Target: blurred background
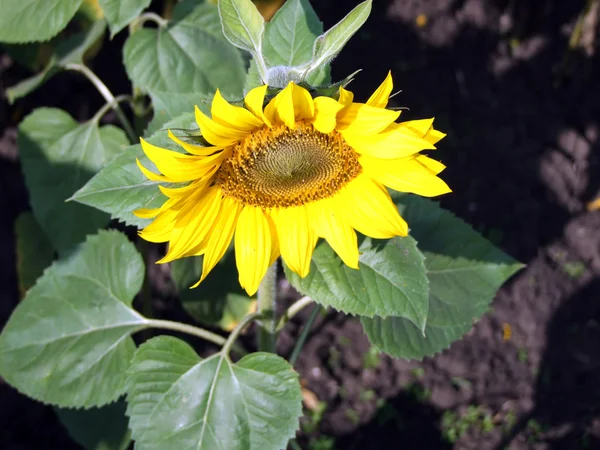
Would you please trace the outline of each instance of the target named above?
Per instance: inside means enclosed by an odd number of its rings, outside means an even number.
[[[595,200],[600,193],[600,71],[598,37],[600,0],[375,0],[371,17],[332,65],[335,82],[358,69],[363,69],[350,87],[363,102],[391,69],[398,94],[391,105],[410,108],[402,113],[404,119],[436,116],[437,128],[449,134],[432,156],[449,166],[442,176],[454,190],[439,202],[526,266],[501,289],[490,310],[461,341],[439,355],[420,362],[396,360],[372,351],[358,321],[331,312],[320,317],[297,364],[305,391],[305,413],[298,441],[299,448],[312,450],[417,449],[511,450],[532,449],[600,449],[600,213]],[[29,206],[21,171],[16,140],[18,122],[36,106],[62,107],[79,120],[89,119],[102,104],[101,96],[78,74],[63,73],[26,98],[9,105],[3,90],[33,73],[15,60],[14,52],[0,48],[0,274],[0,324],[5,323],[19,299],[14,232],[14,219]],[[10,450],[51,449],[78,450],[52,409],[23,397],[0,380],[0,448]],[[120,61],[125,32],[106,40],[92,66],[115,94],[130,92],[130,85]],[[357,0],[311,2],[327,29],[358,4]],[[154,269],[154,296],[168,308],[172,287],[168,271]],[[295,318],[282,337],[280,352],[287,355],[309,310]],[[260,1],[265,15],[270,16],[281,2]],[[151,6],[160,13],[164,2],[157,0]]]

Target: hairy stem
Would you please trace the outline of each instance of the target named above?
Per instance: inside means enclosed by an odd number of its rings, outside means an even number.
[[[279,332],[291,318],[307,306],[313,303],[314,301],[313,299],[307,296],[304,296],[297,301],[288,308],[277,324],[276,331]]]
[[[110,109],[114,109],[115,104],[128,100],[128,102],[132,100],[131,96],[125,95],[120,95],[114,98],[113,102],[108,102],[100,108],[91,120],[92,121],[97,123]]]
[[[223,346],[222,351],[223,355],[227,355],[234,344],[236,340],[239,335],[248,324],[261,316],[260,312],[256,312],[246,316],[242,319],[231,333]]]
[[[107,103],[111,104],[129,139],[133,143],[137,142],[137,138],[132,127],[120,106],[119,106],[118,101],[115,101],[115,97],[105,84],[99,79],[95,73],[86,66],[82,64],[71,63],[66,65],[66,69],[76,71],[84,75],[97,89],[104,98]]]
[[[201,328],[182,323],[165,320],[152,319],[147,322],[148,326],[159,329],[164,329],[174,331],[176,331],[201,338],[220,346],[225,346],[229,340],[217,334]],[[243,355],[247,355],[247,351],[231,342],[228,347]]]
[[[260,351],[275,353],[276,343],[276,319],[275,315],[276,299],[277,261],[269,267],[259,287],[258,294],[258,311],[261,315],[262,319],[259,324],[258,335],[258,347]]]

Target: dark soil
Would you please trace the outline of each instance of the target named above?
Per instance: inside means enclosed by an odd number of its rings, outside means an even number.
[[[585,205],[600,192],[600,128],[599,60],[597,52],[568,51],[568,39],[585,1],[378,0],[368,22],[334,63],[334,79],[340,79],[357,69],[364,69],[352,86],[358,99],[366,99],[391,68],[399,95],[394,98],[394,106],[410,106],[403,118],[435,117],[438,128],[448,133],[435,156],[449,166],[443,175],[455,192],[441,199],[441,203],[528,266],[501,289],[490,310],[464,339],[436,357],[413,363],[372,354],[358,321],[331,313],[319,318],[296,365],[307,392],[307,412],[298,441],[303,449],[357,449],[591,449],[600,448],[600,212],[587,212]],[[39,92],[12,107],[0,103],[0,246],[0,323],[5,321],[17,302],[13,224],[18,213],[28,208],[15,142],[15,124],[35,105],[61,106],[81,120],[91,116],[101,100],[77,77],[63,74]],[[45,448],[65,450],[79,448],[70,442],[51,409],[20,396],[6,385],[0,386],[0,448],[12,450]],[[327,28],[341,18],[358,0],[313,2]],[[309,312],[304,310],[282,334],[279,351],[287,357]],[[7,87],[25,74],[4,57],[0,61],[0,79]],[[102,73],[102,59],[95,66],[116,93],[128,90],[123,73]],[[154,269],[156,297],[164,296],[167,275]],[[109,60],[121,44],[117,39],[98,56]],[[326,402],[325,413],[319,417],[316,401]],[[422,27],[416,23],[420,13],[428,19]],[[504,330],[508,325],[513,330],[509,339]],[[74,102],[73,92],[82,93]]]

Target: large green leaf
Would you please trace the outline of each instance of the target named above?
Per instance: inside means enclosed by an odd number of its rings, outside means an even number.
[[[150,5],[151,0],[99,0],[100,5],[109,24],[111,32],[111,36],[115,35],[130,23],[134,19],[146,8]]]
[[[108,222],[108,216],[98,211],[73,203],[65,203],[65,200],[81,187],[128,143],[126,136],[122,130],[113,126],[105,126],[101,128],[93,121],[82,124],[77,123],[67,112],[54,108],[37,108],[19,126],[18,142],[22,166],[33,212],[36,218],[55,248],[60,252],[83,240],[86,235],[94,232]]]
[[[171,263],[171,275],[179,292],[180,299],[185,310],[198,322],[217,326],[227,331],[231,331],[239,321],[256,308],[256,301],[247,296],[238,282],[237,271],[233,251],[228,251],[212,271],[210,275],[197,288],[188,289],[199,280],[202,273],[203,257],[189,257],[176,260]]]
[[[270,66],[298,66],[311,60],[314,40],[323,32],[323,26],[308,0],[288,0],[277,12],[270,22],[266,24],[264,48],[263,53]]]
[[[99,408],[92,408],[88,410],[78,410],[57,408],[56,411],[59,418],[62,423],[66,428],[70,436],[86,450],[127,450],[131,441],[127,418],[125,414],[126,406],[124,400],[119,401]]]
[[[116,400],[124,391],[125,373],[136,348],[130,334],[144,327],[148,321],[131,308],[131,302],[142,285],[144,270],[142,258],[124,235],[115,231],[101,231],[62,259],[54,263],[28,292],[25,298],[16,308],[0,336],[0,376],[20,391],[34,399],[64,407],[84,407],[99,406]]]
[[[308,72],[314,72],[330,62],[340,52],[347,42],[358,30],[365,22],[369,16],[372,6],[372,0],[366,0],[357,6],[346,16],[338,23],[316,39],[314,44],[312,60],[308,65]]]
[[[262,40],[265,27],[264,20],[254,4],[249,0],[219,0],[218,7],[224,35],[232,44],[255,55],[262,55]]]
[[[21,43],[48,40],[64,28],[79,8],[82,0],[0,0],[0,41],[14,43]]]
[[[523,266],[494,246],[465,223],[430,200],[410,195],[397,197],[397,204],[411,228],[411,233],[419,242],[419,246],[425,255],[430,289],[429,314],[424,334],[409,321],[401,317],[381,318],[361,318],[364,328],[370,340],[378,349],[397,357],[420,359],[443,350],[470,330],[474,320],[479,318],[486,311],[500,286],[512,275]]]
[[[199,358],[187,343],[172,337],[157,337],[140,346],[133,359],[127,383],[130,425],[137,450],[163,450],[167,448],[182,450],[278,450],[283,449],[298,427],[302,400],[298,376],[287,362],[274,354],[256,353],[246,356],[234,365],[228,358],[220,353],[206,359]]]
[[[27,211],[19,215],[15,223],[17,274],[18,274],[20,295],[23,297],[27,290],[33,286],[38,278],[42,275],[44,270],[52,263],[54,256],[54,250],[51,244],[31,212]]]
[[[126,149],[109,163],[84,186],[73,195],[71,200],[93,207],[110,214],[112,218],[116,218],[128,224],[144,228],[150,220],[137,218],[132,211],[141,208],[152,208],[159,207],[167,198],[159,191],[158,182],[148,180],[142,173],[135,162],[137,157],[146,168],[156,171],[154,164],[145,156],[139,143]],[[183,151],[180,147],[167,137],[167,131],[158,131],[147,140],[155,145],[174,150]],[[165,128],[192,128],[196,126],[193,114],[185,114],[166,124]]]
[[[76,34],[64,40],[56,39],[58,42],[54,51],[44,69],[39,73],[22,81],[6,90],[7,97],[10,103],[28,94],[39,87],[54,75],[71,63],[82,64],[85,52],[91,48],[103,35],[107,24],[103,21],[96,21],[87,31]]]
[[[150,122],[146,131],[146,135],[151,135],[165,127],[167,123],[182,115],[193,113],[196,105],[206,114],[210,114],[209,107],[211,104],[214,93],[180,93],[172,92],[154,91],[150,93],[154,113],[152,121]]]
[[[202,93],[213,92],[218,88],[227,96],[240,99],[245,76],[243,61],[239,52],[223,36],[218,27],[218,12],[214,5],[200,4],[189,14],[179,20],[174,21],[165,27],[154,29],[145,28],[136,32],[128,38],[124,48],[124,62],[129,76],[136,85],[148,92],[156,91],[186,93]]]
[[[415,240],[410,237],[398,237],[387,241],[365,238],[360,247],[359,271],[346,266],[325,242],[321,242],[314,251],[308,276],[302,278],[285,266],[287,278],[298,291],[313,298],[316,302],[347,313],[371,317],[376,316],[403,316],[423,330],[428,312],[428,286],[423,256],[417,248]]]

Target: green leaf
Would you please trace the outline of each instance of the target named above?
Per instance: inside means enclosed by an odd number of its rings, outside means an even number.
[[[151,222],[147,219],[140,219],[133,214],[134,210],[141,208],[155,208],[161,206],[167,198],[159,191],[158,182],[148,180],[142,173],[136,163],[136,157],[146,167],[154,171],[158,171],[153,163],[146,157],[139,144],[127,148],[111,161],[83,187],[76,192],[70,199],[82,204],[88,205],[110,214],[112,219],[118,219],[128,224],[142,228]],[[181,151],[183,150],[169,138],[166,131],[159,131],[146,140],[160,147]],[[191,128],[195,126],[194,114],[185,114],[164,125],[168,128]]]
[[[251,58],[246,77],[244,88],[244,93],[247,94],[251,90],[256,87],[260,86],[264,84],[262,80],[255,60]]]
[[[371,11],[372,5],[372,0],[366,0],[357,6],[343,19],[324,34],[320,36],[315,40],[314,44],[312,61],[309,64],[309,73],[319,69],[324,65],[328,64],[340,52],[347,42],[358,30],[366,21]]]
[[[428,310],[428,286],[423,256],[417,248],[415,240],[411,237],[399,237],[385,241],[367,238],[359,245],[360,257],[358,270],[350,268],[343,263],[326,242],[321,242],[314,251],[309,274],[303,279],[285,266],[286,275],[291,284],[304,295],[308,295],[323,306],[329,306],[346,313],[371,317],[376,316],[401,316],[406,318],[422,330],[425,326]]]
[[[262,55],[262,40],[265,27],[264,20],[254,4],[249,0],[220,0],[218,3],[218,9],[223,30],[225,37],[235,46],[256,55]]]
[[[22,43],[47,40],[54,36],[64,28],[79,8],[82,0],[6,0],[1,0],[0,7],[0,41],[12,43]]]
[[[237,272],[233,251],[228,251],[212,271],[210,276],[196,288],[188,289],[199,280],[202,273],[203,257],[190,257],[176,260],[171,263],[171,275],[178,289],[183,308],[198,322],[219,327],[230,332],[239,322],[243,317],[256,310],[256,301],[248,297],[242,289],[237,279]]]
[[[130,23],[134,19],[146,8],[150,5],[151,0],[99,0],[100,5],[109,24],[111,32],[111,38],[115,35]]]
[[[82,241],[86,235],[94,232],[108,222],[107,215],[80,205],[65,202],[74,192],[82,186],[114,156],[122,151],[128,140],[122,130],[113,126],[100,127],[92,121],[79,125],[72,117],[62,110],[54,108],[37,108],[19,126],[18,142],[23,170],[34,215],[57,251],[62,252],[74,244]]]
[[[371,342],[380,350],[397,357],[421,359],[425,356],[430,356],[448,347],[472,328],[473,320],[480,318],[487,309],[496,292],[505,281],[523,266],[494,246],[465,223],[430,200],[410,195],[398,197],[397,203],[411,228],[411,233],[419,242],[419,246],[425,255],[430,289],[429,312],[424,336],[412,323],[400,317],[384,318],[361,318],[364,328]]]
[[[60,420],[67,430],[72,439],[78,443],[86,450],[126,450],[131,442],[130,433],[128,427],[128,420],[125,414],[126,408],[126,403],[122,400],[99,408],[93,408],[86,410],[61,409],[57,408],[56,412]]]
[[[206,359],[199,358],[187,343],[172,337],[157,337],[140,346],[133,359],[127,383],[130,425],[137,450],[161,450],[168,448],[183,450],[212,450],[217,449],[238,450],[281,450],[298,429],[302,398],[297,374],[285,360],[273,354],[257,353],[246,356],[234,365],[225,355],[217,354]]]
[[[52,263],[54,255],[54,251],[51,244],[31,212],[27,211],[19,215],[15,223],[16,248],[17,270],[19,282],[19,289],[21,297],[34,285],[36,281],[43,273],[44,269]]]
[[[59,41],[50,59],[43,70],[39,73],[22,81],[6,90],[7,98],[11,104],[17,99],[23,97],[38,88],[54,75],[71,63],[82,64],[84,55],[103,35],[107,24],[103,21],[97,21],[85,32],[78,33],[64,40]]]
[[[323,26],[308,0],[288,0],[277,12],[270,22],[266,24],[264,48],[263,54],[270,66],[299,66],[311,60],[314,41],[323,31]]]
[[[54,263],[28,292],[25,298],[16,308],[0,336],[0,376],[21,392],[37,400],[65,407],[82,407],[101,406],[116,400],[124,391],[125,373],[136,348],[130,334],[143,328],[148,321],[131,308],[131,302],[141,287],[144,275],[144,265],[141,257],[124,235],[115,231],[101,231],[62,259]]]
[[[205,113],[210,114],[209,106],[212,102],[213,93],[197,93],[193,94],[185,93],[178,93],[158,91],[154,91],[150,93],[154,112],[153,118],[148,127],[145,133],[150,135],[158,131],[168,122],[184,114],[190,114],[194,112],[194,107],[197,106]]]
[[[208,4],[201,4],[181,20],[172,22],[166,27],[155,29],[146,28],[138,31],[129,37],[124,48],[124,61],[128,75],[136,86],[150,93],[156,91],[186,93],[192,93],[214,92],[218,87],[226,97],[240,98],[245,77],[243,60],[238,50],[231,46],[215,26],[218,22],[218,13],[215,6]]]

